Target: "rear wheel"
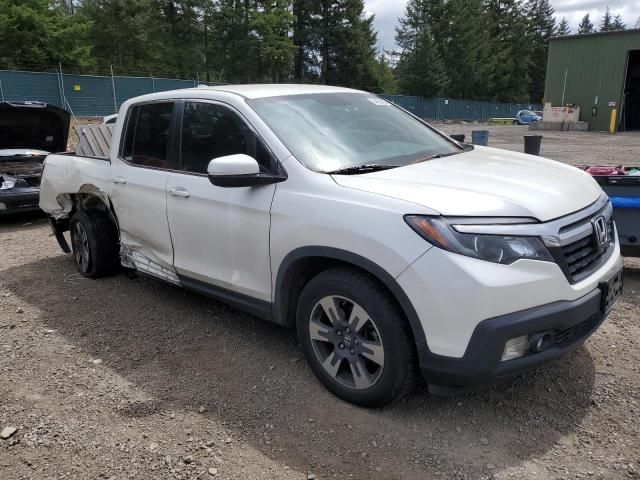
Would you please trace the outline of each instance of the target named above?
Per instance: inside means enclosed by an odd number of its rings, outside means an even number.
[[[520,124],[518,120],[514,120],[513,123],[513,125],[520,125]]]
[[[398,399],[412,386],[415,364],[414,346],[406,319],[387,291],[369,275],[351,269],[339,268],[323,272],[308,282],[300,297],[297,313],[297,325],[298,337],[311,368],[322,383],[333,393],[344,400],[367,407],[379,407]]]
[[[70,222],[70,230],[72,249],[78,271],[89,278],[99,278],[117,273],[120,265],[118,251],[118,236],[116,227],[111,219],[106,213],[97,210],[88,212],[82,211],[76,212]]]

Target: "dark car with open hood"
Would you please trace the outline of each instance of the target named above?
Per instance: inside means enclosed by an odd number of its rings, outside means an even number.
[[[0,102],[0,215],[21,212],[38,211],[39,191],[44,159],[50,153],[66,151],[70,120],[69,114],[63,109],[42,102],[28,101],[26,102]]]

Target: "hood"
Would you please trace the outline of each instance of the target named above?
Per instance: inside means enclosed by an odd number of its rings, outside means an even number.
[[[61,152],[66,150],[69,130],[70,116],[66,111],[57,107],[40,102],[0,102],[0,150],[19,149],[29,149],[50,152]]]
[[[543,222],[569,214],[586,207],[596,201],[602,194],[602,190],[590,175],[576,168],[551,160],[504,150],[477,146],[472,150],[452,156],[379,172],[360,175],[333,175],[339,185],[411,202],[432,209],[445,216],[531,217]]]

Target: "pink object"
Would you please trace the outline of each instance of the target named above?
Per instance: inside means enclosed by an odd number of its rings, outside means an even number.
[[[586,168],[586,172],[594,176],[608,176],[621,175],[625,175],[625,171],[623,167],[609,166],[593,166]]]

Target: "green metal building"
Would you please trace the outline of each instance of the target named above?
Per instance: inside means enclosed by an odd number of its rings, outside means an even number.
[[[545,102],[551,102],[553,106],[578,105],[581,109],[580,120],[589,122],[589,129],[596,131],[609,131],[612,109],[616,110],[615,131],[640,130],[640,29],[616,32],[608,32],[560,37],[555,37],[550,40],[545,90]]]

